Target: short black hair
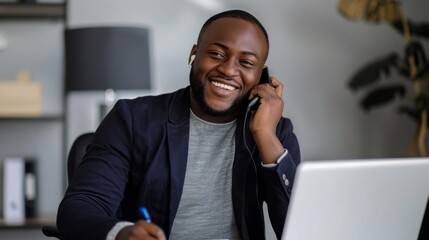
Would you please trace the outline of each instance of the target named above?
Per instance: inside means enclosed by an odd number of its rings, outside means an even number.
[[[197,44],[199,44],[201,39],[201,37],[204,32],[211,23],[219,19],[224,18],[231,18],[240,19],[248,22],[254,24],[260,28],[264,35],[266,40],[267,46],[269,46],[269,41],[267,32],[264,27],[260,22],[258,19],[248,12],[241,10],[229,10],[227,11],[221,12],[211,17],[206,21],[202,27],[198,36],[198,39]]]

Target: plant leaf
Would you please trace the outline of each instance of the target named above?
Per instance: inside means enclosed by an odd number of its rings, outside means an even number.
[[[371,91],[365,96],[361,102],[361,105],[364,110],[368,111],[375,107],[377,107],[385,104],[393,100],[398,95],[401,97],[405,96],[406,90],[404,86],[400,84],[395,85],[379,87]]]
[[[372,84],[376,82],[380,79],[381,72],[387,72],[390,66],[396,66],[398,59],[398,55],[395,53],[390,53],[390,54],[379,60],[370,63],[366,65],[362,68],[353,76],[349,82],[349,86],[352,90],[356,90],[359,88]]]
[[[410,78],[410,66],[409,59],[413,57],[415,65],[417,73],[415,77],[418,79],[426,75],[429,70],[429,63],[426,56],[425,51],[423,47],[420,42],[416,41],[415,41],[408,43],[405,49],[405,56],[399,68],[400,73],[406,77]]]
[[[411,20],[412,19],[407,19],[407,20],[409,27],[410,33],[415,36],[418,36],[429,39],[429,23],[425,22],[421,23],[417,23]],[[403,25],[401,20],[397,20],[391,24],[393,28],[394,28],[401,33],[404,34]]]

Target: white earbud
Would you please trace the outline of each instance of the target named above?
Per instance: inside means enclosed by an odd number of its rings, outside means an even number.
[[[189,64],[190,68],[195,58],[195,54],[193,54],[192,56],[191,54],[190,60],[188,66]]]

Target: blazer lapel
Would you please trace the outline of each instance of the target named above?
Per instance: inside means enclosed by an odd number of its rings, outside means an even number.
[[[247,239],[247,228],[245,220],[244,212],[245,198],[245,186],[247,174],[249,166],[251,159],[250,155],[244,144],[245,141],[250,150],[253,151],[255,144],[253,138],[250,134],[250,132],[248,129],[247,123],[244,123],[244,116],[243,114],[237,119],[236,138],[236,145],[234,162],[233,167],[232,192],[232,196],[235,216],[237,225],[241,232],[243,239]],[[243,130],[246,131],[245,140],[243,137]]]
[[[182,193],[186,169],[187,164],[189,137],[189,116],[190,112],[189,107],[189,92],[187,87],[187,89],[174,97],[171,105],[170,106],[170,112],[169,121],[167,124],[167,131],[170,171],[170,193],[169,216],[169,222],[168,235],[169,235],[178,207]]]

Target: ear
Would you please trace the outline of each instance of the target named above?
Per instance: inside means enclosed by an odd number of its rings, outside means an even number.
[[[197,45],[194,44],[191,50],[188,60],[188,64],[191,65],[193,62],[195,58],[197,50]]]

